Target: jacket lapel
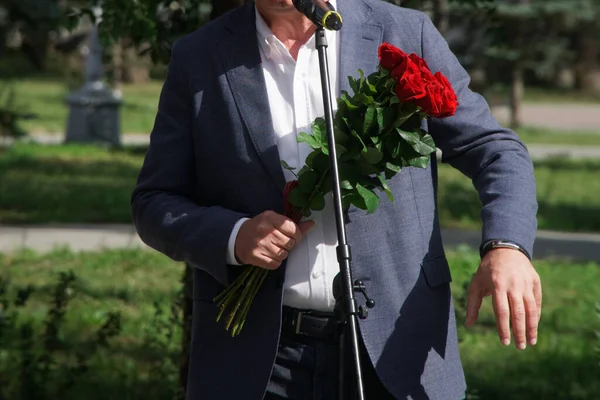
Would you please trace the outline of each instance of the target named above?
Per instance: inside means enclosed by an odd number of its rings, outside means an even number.
[[[219,52],[224,68],[226,77],[233,95],[238,110],[261,162],[277,187],[283,192],[285,180],[280,162],[277,146],[277,139],[273,128],[266,86],[261,65],[261,59],[258,46],[255,25],[255,9],[254,2],[250,1],[232,14],[227,29],[219,43]]]
[[[362,69],[366,76],[376,70],[378,63],[378,47],[382,43],[383,33],[383,29],[381,25],[373,23],[369,21],[372,9],[360,0],[351,1],[347,0],[341,0],[337,2],[337,10],[342,15],[344,24],[341,30],[339,77],[340,90],[350,91],[348,80],[348,76],[359,77],[358,69]]]
[[[226,78],[228,82],[239,112],[261,162],[277,187],[283,192],[285,182],[277,147],[277,140],[273,127],[265,82],[261,65],[261,60],[256,35],[254,2],[250,1],[232,14],[226,31],[219,43],[219,54],[224,67]],[[378,63],[377,50],[382,41],[383,29],[381,25],[369,23],[370,9],[361,1],[346,1],[339,1],[338,10],[344,19],[344,26],[340,32],[339,90],[349,90],[348,76],[358,77],[358,69],[362,69],[367,74],[375,70]]]

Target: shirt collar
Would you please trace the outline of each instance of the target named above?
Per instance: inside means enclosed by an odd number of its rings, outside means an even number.
[[[267,59],[271,59],[274,46],[279,41],[273,33],[260,13],[255,6],[256,22],[256,27],[258,42],[260,47],[264,53]],[[336,5],[336,0],[329,0],[329,2],[335,9]],[[307,42],[308,46],[309,44],[314,41],[314,36]],[[329,38],[332,32],[326,30],[326,34]]]

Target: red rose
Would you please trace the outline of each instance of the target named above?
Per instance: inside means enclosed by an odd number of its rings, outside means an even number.
[[[428,66],[425,60],[422,58],[413,53],[409,55],[410,60],[414,62],[418,67],[421,74],[421,76],[422,80],[426,83],[433,81],[435,78]]]
[[[401,102],[407,102],[423,98],[426,94],[425,89],[425,85],[418,67],[407,55],[401,61],[394,69],[392,72],[392,76],[396,79],[397,82],[395,90],[398,98]]]
[[[415,101],[416,105],[420,107],[426,114],[430,116],[435,117],[441,112],[441,107],[443,96],[443,92],[444,88],[436,79],[426,84],[425,89],[426,95],[422,98]]]
[[[391,71],[402,61],[407,57],[406,53],[388,43],[384,43],[379,46],[378,53],[379,58],[381,67],[389,71]]]
[[[452,87],[450,83],[444,75],[439,72],[435,73],[435,77],[440,84],[443,88],[442,95],[442,100],[439,113],[436,117],[441,118],[446,117],[454,115],[455,112],[458,105],[457,96]]]
[[[299,223],[302,218],[302,215],[297,207],[291,204],[289,200],[291,193],[295,188],[299,186],[298,180],[294,180],[286,183],[283,194],[284,206],[284,215],[291,219],[297,224]]]

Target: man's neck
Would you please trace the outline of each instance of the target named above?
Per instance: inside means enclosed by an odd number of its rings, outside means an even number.
[[[303,45],[312,37],[316,29],[313,23],[307,18],[298,12],[293,12],[282,14],[272,15],[274,14],[259,9],[258,10],[273,33],[286,47],[294,59],[296,59],[300,48]]]

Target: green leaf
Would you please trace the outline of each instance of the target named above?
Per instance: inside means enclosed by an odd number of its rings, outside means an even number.
[[[312,132],[316,140],[323,145],[327,143],[327,137],[326,122],[324,118],[318,117],[320,118],[316,118],[312,125]]]
[[[324,177],[321,184],[320,189],[321,194],[326,194],[332,191],[332,184],[331,173],[327,172]]]
[[[322,144],[312,135],[308,134],[304,132],[302,132],[298,134],[297,138],[297,142],[300,143],[304,142],[305,143],[309,146],[314,149],[318,149],[322,147]]]
[[[282,160],[280,162],[283,168],[290,171],[294,171],[296,169],[295,167],[291,167],[286,161]]]
[[[411,166],[425,169],[428,165],[430,160],[430,156],[420,156],[422,157],[417,157],[409,159],[408,162]]]
[[[308,194],[312,193],[315,189],[319,181],[320,175],[316,172],[312,170],[308,170],[299,176],[298,181],[299,186],[303,192]]]
[[[433,140],[428,138],[424,141],[422,141],[419,133],[406,131],[398,128],[397,131],[400,136],[420,155],[428,155],[436,151],[434,144],[432,147]]]
[[[382,175],[378,175],[378,178],[380,182],[383,189],[387,195],[390,202],[393,202],[394,201],[394,197],[388,184],[386,180]]]
[[[396,120],[400,114],[400,108],[396,106],[389,106],[385,107],[378,108],[378,118],[379,134],[383,134],[384,132],[388,132],[395,127],[394,125]]]
[[[343,102],[346,107],[350,110],[358,109],[359,108],[358,105],[353,104],[349,95],[345,92],[343,92],[339,99]]]
[[[295,189],[291,191],[289,199],[290,203],[295,206],[299,208],[303,208],[308,200],[308,195],[301,190]]]
[[[376,164],[380,162],[383,158],[383,153],[376,148],[374,147],[368,147],[366,150],[361,153],[362,157],[370,164]]]
[[[348,149],[344,146],[340,144],[336,143],[336,145],[335,146],[338,158],[342,155],[348,152]]]
[[[387,170],[397,173],[401,171],[402,167],[391,162],[387,162],[385,166]]]
[[[372,190],[368,189],[357,183],[356,185],[356,189],[358,193],[362,198],[366,206],[367,212],[369,214],[373,213],[377,208],[379,201],[378,197]]]
[[[435,152],[436,146],[433,137],[427,132],[423,130],[421,130],[422,135],[421,137],[421,141],[425,144],[433,148]]]
[[[329,157],[326,155],[320,149],[312,152],[307,156],[305,163],[311,169],[320,174],[325,173],[329,168]]]
[[[323,209],[325,205],[325,200],[323,194],[316,192],[318,193],[315,193],[310,202],[309,206],[311,210],[319,211],[323,210]]]
[[[378,128],[377,123],[378,122],[377,117],[377,109],[371,104],[367,109],[365,113],[363,127],[363,131],[365,135],[369,136],[373,136],[375,133],[375,128]]]
[[[360,94],[356,96],[356,101],[357,101],[362,105],[369,105],[374,103],[374,97],[370,95],[364,93],[360,93]]]
[[[353,189],[353,187],[351,183],[347,180],[341,180],[340,182],[340,186],[342,189],[351,190]]]
[[[351,76],[348,77],[349,85],[350,87],[355,94],[359,92],[360,88],[360,84],[358,80]]]

